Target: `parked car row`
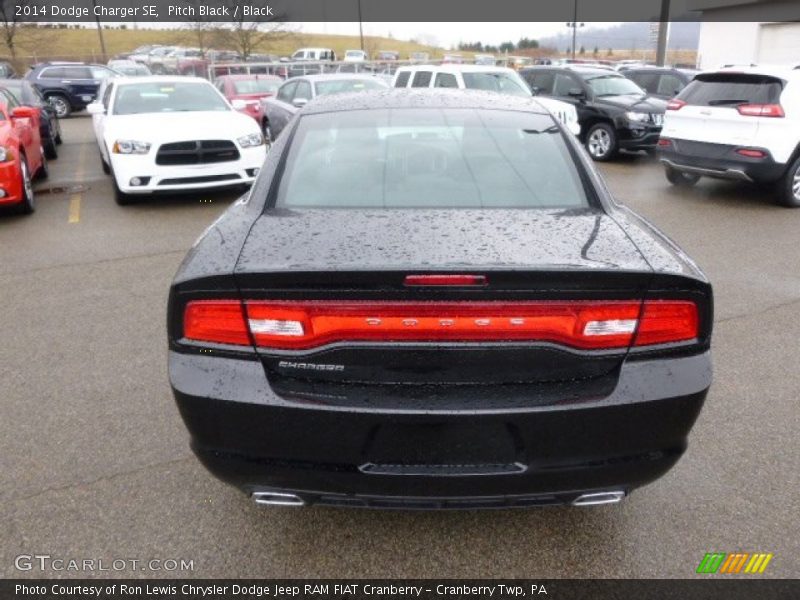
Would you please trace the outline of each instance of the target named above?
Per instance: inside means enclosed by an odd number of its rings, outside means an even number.
[[[48,177],[47,155],[43,133],[49,134],[54,145],[60,142],[60,130],[57,124],[53,127],[48,106],[19,80],[1,80],[0,85],[0,208],[30,215],[35,209],[35,198],[32,182],[33,178],[44,178]],[[12,89],[19,90],[19,96],[14,93]],[[22,100],[24,90],[27,100]],[[17,88],[14,84],[21,84]]]

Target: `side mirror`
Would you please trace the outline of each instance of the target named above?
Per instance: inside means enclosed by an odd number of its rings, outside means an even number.
[[[300,108],[301,108],[307,104],[309,100],[306,98],[295,98],[292,103],[295,107]]]
[[[94,102],[87,105],[86,109],[89,114],[94,115],[105,114],[105,108],[102,103],[98,102]]]
[[[36,115],[37,109],[25,106],[21,106],[13,109],[10,115],[13,118],[32,118]]]
[[[232,106],[235,110],[240,111],[245,109],[247,105],[245,101],[241,99],[234,99],[230,102]]]
[[[568,92],[568,96],[571,97],[579,99],[585,99],[586,96],[584,91],[582,89],[578,88],[571,88]]]

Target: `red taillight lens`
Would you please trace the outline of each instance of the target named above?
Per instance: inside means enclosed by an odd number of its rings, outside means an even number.
[[[308,349],[342,341],[386,342],[429,341],[477,342],[482,341],[537,341],[554,343],[581,349],[621,349],[631,345],[640,346],[692,340],[698,336],[698,318],[696,304],[688,301],[646,301],[643,305],[638,301],[422,302],[321,301],[246,301],[243,309],[239,301],[212,300],[188,302],[184,315],[184,338],[188,340],[250,346],[250,333],[258,347],[281,349]]]
[[[697,307],[695,303],[690,301],[667,301],[649,300],[644,303],[642,315],[634,345],[640,346],[688,341],[698,338],[699,328],[699,323]]]
[[[191,301],[185,307],[183,320],[184,338],[191,340],[226,344],[243,345],[250,345],[251,343],[241,301],[221,300],[204,300],[202,301]]]
[[[767,153],[761,150],[753,149],[741,148],[743,149],[737,149],[736,153],[743,156],[751,158],[765,158],[767,155]]]
[[[781,105],[777,104],[743,104],[737,106],[737,110],[741,115],[746,116],[766,117],[781,118],[786,116]]]
[[[404,286],[483,286],[487,285],[487,278],[483,275],[453,274],[435,274],[431,275],[409,275],[404,278]]]
[[[672,144],[671,140],[667,138],[659,138],[657,145],[660,147],[670,147]]]
[[[667,102],[666,110],[672,110],[676,111],[687,105],[685,101],[678,99],[672,99]]]
[[[247,317],[257,346],[285,349],[306,349],[340,341],[547,341],[585,349],[626,347],[630,344],[637,322],[640,306],[639,302],[348,302],[314,301],[295,303],[248,301],[246,305]]]

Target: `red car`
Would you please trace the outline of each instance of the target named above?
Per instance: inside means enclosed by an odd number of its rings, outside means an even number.
[[[37,108],[16,105],[4,94],[0,94],[0,207],[12,207],[18,212],[28,214],[33,212],[35,208],[32,180],[34,176],[47,177],[47,165],[42,146],[40,134],[40,114]]]
[[[272,75],[239,74],[241,75],[228,75],[217,78],[215,84],[222,94],[230,101],[234,108],[252,117],[261,125],[263,118],[263,110],[260,100],[274,95],[283,81],[280,77]],[[241,101],[234,103],[235,99]]]

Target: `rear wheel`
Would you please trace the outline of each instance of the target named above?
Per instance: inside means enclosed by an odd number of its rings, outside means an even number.
[[[22,202],[17,206],[17,211],[22,214],[32,214],[35,210],[35,201],[31,178],[26,159],[24,156],[20,156],[20,171],[22,195]]]
[[[66,118],[71,114],[72,110],[71,106],[67,98],[60,94],[55,94],[48,97],[48,101],[53,107],[58,118]]]
[[[45,140],[44,151],[46,159],[54,160],[58,158],[58,154],[55,139],[51,137]]]
[[[273,143],[273,139],[272,130],[268,120],[264,120],[263,125],[263,131],[266,142],[269,146]]]
[[[605,161],[609,160],[615,156],[618,150],[616,133],[613,127],[605,123],[598,123],[591,128],[587,134],[585,146],[591,157],[597,161]]]
[[[792,164],[787,171],[779,187],[779,202],[784,206],[792,208],[800,208],[800,156]]]
[[[49,169],[46,155],[44,149],[40,147],[41,159],[41,164],[39,169],[35,175],[35,179],[42,180],[49,178]]]
[[[679,187],[688,188],[694,186],[699,180],[701,176],[676,169],[668,166],[665,169],[665,174],[668,181],[673,185]]]

